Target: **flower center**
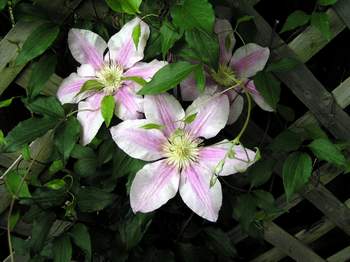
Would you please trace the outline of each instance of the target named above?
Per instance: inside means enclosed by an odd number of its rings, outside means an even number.
[[[213,70],[211,73],[212,78],[219,84],[223,86],[224,87],[229,87],[234,85],[238,83],[239,81],[235,73],[231,68],[226,65],[224,65],[220,64],[217,72]]]
[[[97,76],[97,80],[104,86],[103,90],[107,95],[111,95],[120,87],[123,80],[122,78],[123,74],[123,68],[119,65],[114,64],[112,63],[113,64],[108,64],[104,66],[103,67],[96,75]]]
[[[177,129],[168,139],[168,140],[164,146],[164,151],[168,161],[168,163],[177,166],[178,168],[182,168],[188,166],[192,162],[196,160],[198,156],[199,146],[200,141],[194,139],[182,129]]]

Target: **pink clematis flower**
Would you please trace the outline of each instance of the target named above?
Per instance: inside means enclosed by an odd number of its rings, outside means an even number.
[[[259,107],[266,111],[273,111],[272,107],[266,103],[261,95],[256,88],[252,79],[249,79],[264,68],[268,60],[270,52],[268,48],[265,48],[253,43],[249,43],[239,48],[232,54],[235,43],[232,27],[228,20],[217,19],[215,25],[215,33],[218,35],[220,56],[219,59],[219,68],[217,72],[212,71],[207,73],[207,83],[205,93],[212,94],[216,92],[221,92],[234,86],[233,88],[224,93],[229,97],[230,105],[230,111],[228,124],[231,124],[237,120],[243,109],[244,98],[239,94],[244,90],[248,92]],[[182,98],[186,101],[191,101],[200,95],[196,86],[196,82],[193,76],[191,76],[181,83],[181,90]]]
[[[211,146],[204,146],[202,138],[214,138],[226,124],[229,112],[229,101],[226,95],[204,96],[198,98],[184,111],[178,101],[168,93],[154,96],[145,96],[144,103],[144,112],[147,119],[137,120],[127,120],[111,128],[112,137],[118,146],[133,158],[154,162],[145,165],[136,175],[131,186],[130,195],[131,206],[134,212],[150,212],[164,205],[167,201],[175,196],[178,191],[186,205],[200,216],[210,221],[216,221],[222,202],[222,195],[221,186],[218,180],[211,187],[210,182],[215,174],[223,176],[245,171],[255,160],[256,153],[239,145],[234,145],[226,140]],[[195,115],[195,119],[190,123],[186,123],[185,119]],[[149,129],[150,124],[161,126],[160,129]],[[227,157],[229,151],[233,153],[233,157]]]
[[[111,37],[107,44],[99,35],[88,30],[76,29],[70,29],[68,36],[68,42],[69,48],[73,56],[81,65],[78,69],[77,73],[73,73],[63,81],[58,90],[57,95],[62,104],[67,103],[78,103],[78,112],[77,117],[82,126],[82,134],[81,143],[84,145],[88,144],[94,138],[103,122],[100,106],[103,97],[107,95],[113,95],[115,99],[116,105],[115,114],[122,119],[137,119],[143,117],[143,108],[142,104],[143,98],[136,93],[140,87],[137,83],[126,79],[132,77],[140,77],[147,81],[150,80],[157,71],[167,63],[163,61],[154,60],[149,63],[139,62],[144,56],[144,49],[149,36],[149,26],[138,18],[135,18],[124,25],[120,31]],[[79,94],[80,89],[87,80],[97,80],[103,88],[97,91],[87,91]],[[132,35],[134,28],[140,26],[140,34],[138,43],[136,48]],[[108,47],[108,53],[104,53]]]

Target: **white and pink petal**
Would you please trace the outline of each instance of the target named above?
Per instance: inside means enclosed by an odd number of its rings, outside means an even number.
[[[237,49],[234,53],[230,61],[230,65],[240,79],[248,78],[253,76],[264,68],[269,58],[270,53],[269,49],[260,46],[254,43],[249,43]]]
[[[130,68],[137,62],[143,59],[144,55],[144,49],[149,36],[150,31],[148,25],[141,20],[140,18],[136,17],[127,23],[122,27],[120,31],[111,37],[108,43],[109,52],[106,56],[105,59],[109,60],[109,58],[116,63],[123,66],[126,69]],[[140,34],[138,44],[136,48],[132,35],[133,30],[138,26],[140,26]]]
[[[204,147],[200,149],[199,154],[199,162],[208,167],[212,172],[216,172],[221,164],[220,162],[224,161],[222,168],[217,175],[226,176],[240,172],[244,172],[247,168],[256,162],[256,152],[249,149],[245,148],[241,145],[232,145],[228,140],[224,140],[220,142],[211,146]],[[229,154],[230,150],[232,152]]]
[[[160,61],[156,59],[155,59],[148,63],[142,62],[138,62],[129,69],[124,74],[125,77],[131,77],[133,76],[140,77],[147,81],[150,81],[156,72],[166,65],[168,63],[165,61]]]
[[[116,105],[115,109],[115,113],[119,118],[123,120],[132,119],[139,119],[143,118],[143,100],[142,96],[137,95],[132,87],[130,86],[125,85],[118,89],[118,90],[114,96],[115,98]]]
[[[76,29],[74,28],[69,31],[68,36],[68,45],[73,57],[81,64],[88,64],[92,65],[95,69],[99,69],[103,64],[103,54],[107,47],[107,45],[103,38],[95,33],[88,30],[82,29]]]
[[[178,169],[174,166],[168,164],[166,160],[160,160],[150,164],[146,164],[140,171],[138,171],[132,183],[130,191],[130,202],[133,212],[142,212],[144,213],[153,211],[168,202],[168,200],[174,197],[178,191],[180,176]]]
[[[57,92],[57,96],[59,100],[62,104],[71,103],[76,103],[83,99],[87,97],[88,95],[87,93],[83,94],[77,95],[82,87],[86,81],[92,79],[87,77],[82,77],[75,73],[71,73],[68,77],[64,79],[59,87]]]
[[[229,21],[225,19],[216,19],[215,24],[214,30],[218,37],[219,43],[220,57],[219,62],[220,64],[224,64],[226,65],[230,60],[232,56],[233,47],[234,47],[236,41],[234,35],[233,29]]]
[[[179,190],[181,197],[187,206],[194,212],[200,216],[212,222],[216,222],[222,203],[222,191],[220,182],[217,180],[211,187],[210,183],[213,173],[207,168],[196,163],[194,163],[189,166],[183,169],[181,173],[180,184]]]
[[[243,110],[244,104],[244,100],[243,96],[238,93],[235,90],[231,90],[226,93],[229,97],[230,103],[230,110],[227,124],[229,125],[232,124],[237,121]]]
[[[120,148],[127,154],[134,158],[135,158],[147,161],[152,161],[160,159],[164,156],[163,151],[163,146],[167,140],[161,131],[157,129],[149,129],[145,128],[145,126],[152,123],[151,121],[144,119],[139,119],[137,120],[127,120],[111,128],[110,131],[113,139],[118,146]]]
[[[90,143],[94,137],[95,137],[104,121],[101,112],[100,108],[101,102],[104,96],[104,95],[100,93],[96,93],[84,101],[79,102],[78,107],[78,111],[77,118],[80,123],[82,128],[81,143],[82,145],[86,145]]]
[[[227,123],[229,112],[229,101],[227,95],[215,95],[213,96],[202,96],[198,98],[187,108],[186,112],[186,116],[196,114],[195,120],[184,128],[194,137],[198,137],[211,138],[215,136],[224,128]]]
[[[253,80],[251,80],[246,83],[246,88],[247,90],[250,94],[257,105],[262,109],[269,112],[273,112],[274,110],[265,100],[260,93],[256,88]]]
[[[151,122],[159,124],[163,126],[163,131],[166,137],[170,136],[176,128],[181,127],[182,121],[185,117],[185,113],[182,107],[179,102],[175,98],[175,97],[167,93],[156,95],[149,95],[145,96],[144,101],[144,110],[146,118]]]
[[[201,94],[197,87],[197,84],[193,74],[190,74],[187,78],[180,83],[180,86],[181,96],[184,101],[193,101],[201,95],[210,95],[214,94],[217,89],[217,85],[211,80],[209,76],[206,77],[206,83],[205,88],[203,94]]]

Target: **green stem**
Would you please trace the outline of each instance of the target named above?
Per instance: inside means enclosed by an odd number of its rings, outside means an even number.
[[[237,143],[237,145],[240,141],[240,139],[246,130],[249,123],[251,112],[252,106],[251,97],[249,93],[245,90],[245,92],[244,92],[246,96],[248,104],[247,116],[243,126],[241,130],[238,135],[237,135],[235,139],[232,140],[232,143]]]

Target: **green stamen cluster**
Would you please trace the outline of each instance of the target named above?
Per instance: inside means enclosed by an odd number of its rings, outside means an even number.
[[[196,160],[198,156],[199,146],[198,148],[199,142],[194,139],[183,130],[177,129],[170,137],[167,142],[164,146],[164,151],[167,158],[169,164],[177,166],[179,168],[183,168],[187,166],[192,162]]]
[[[212,78],[219,84],[224,87],[228,87],[236,85],[239,81],[236,76],[234,71],[229,67],[226,65],[219,65],[218,71],[212,71],[211,74]]]
[[[104,86],[103,90],[107,95],[111,95],[120,87],[123,80],[122,78],[123,76],[123,68],[120,66],[115,64],[111,64],[109,65],[105,65],[96,75],[99,82]]]

